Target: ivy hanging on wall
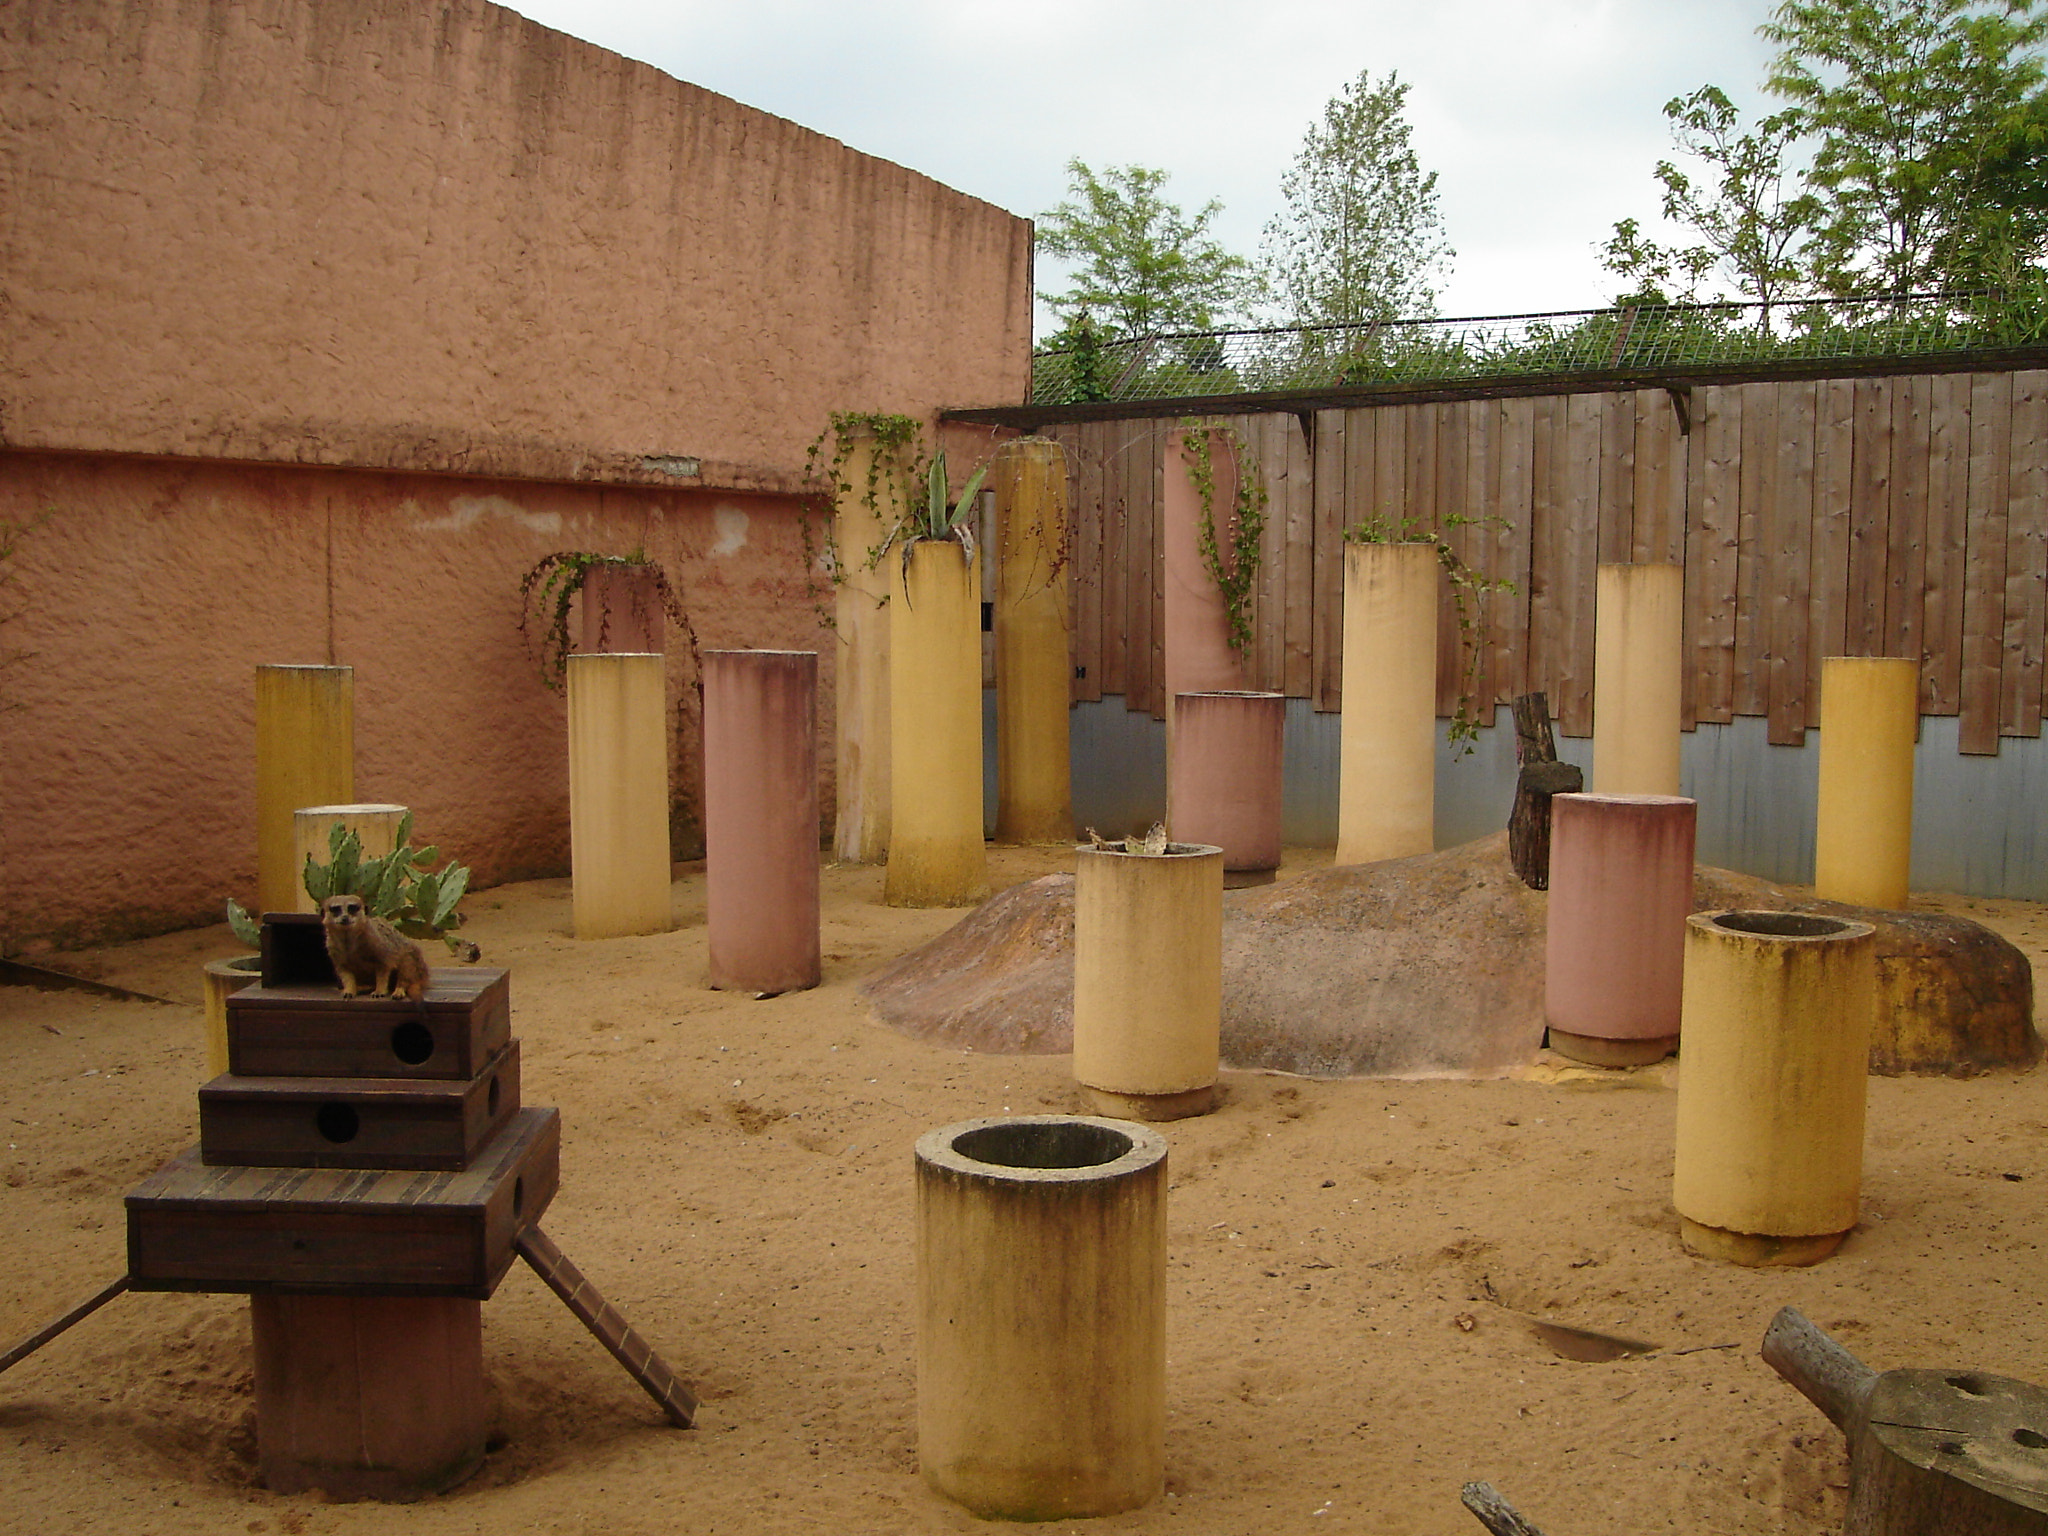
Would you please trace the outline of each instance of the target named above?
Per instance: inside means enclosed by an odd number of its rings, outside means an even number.
[[[1197,543],[1202,562],[1224,601],[1230,646],[1241,656],[1249,656],[1253,637],[1252,604],[1259,570],[1268,496],[1261,470],[1240,435],[1227,427],[1190,420],[1181,422],[1181,453],[1199,500]],[[1221,437],[1236,463],[1235,490],[1229,510],[1229,545],[1227,554],[1217,528],[1215,467],[1212,442]]]

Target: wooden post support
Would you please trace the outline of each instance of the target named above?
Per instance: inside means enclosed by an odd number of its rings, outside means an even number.
[[[1780,1310],[1763,1338],[1762,1358],[1825,1413],[1847,1437],[1851,1466],[1844,1536],[2044,1536],[2048,1531],[2048,1390],[1975,1370],[1894,1370],[1878,1375],[1793,1308]]]
[[[1577,793],[1583,789],[1583,772],[1578,766],[1557,761],[1546,695],[1537,692],[1518,696],[1512,703],[1521,766],[1509,826],[1510,858],[1518,877],[1532,890],[1548,889],[1552,798],[1559,793]]]
[[[698,1400],[682,1380],[536,1224],[524,1230],[514,1242],[517,1252],[660,1407],[667,1418],[678,1428],[691,1428]]]

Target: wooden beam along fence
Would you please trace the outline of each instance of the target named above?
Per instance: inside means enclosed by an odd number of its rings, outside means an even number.
[[[1217,418],[1239,435],[1269,492],[1247,681],[1334,710],[1341,707],[1342,545],[1345,529],[1374,516],[1440,530],[1473,569],[1517,584],[1482,607],[1478,698],[1502,704],[1529,690],[1547,693],[1566,735],[1591,732],[1595,566],[1606,561],[1674,561],[1686,565],[1684,724],[1765,717],[1771,742],[1797,745],[1818,721],[1820,659],[1829,654],[1910,656],[1920,660],[1922,713],[1959,715],[1962,751],[1995,754],[2000,736],[2038,736],[2048,689],[2048,369],[2015,372],[1806,379],[1403,403]],[[1121,695],[1129,708],[1163,716],[1163,588],[1158,516],[1171,420],[1069,422],[1052,430],[1068,452],[1074,539],[1074,698]],[[1447,587],[1440,630],[1439,711],[1448,715],[1458,699],[1457,626]]]

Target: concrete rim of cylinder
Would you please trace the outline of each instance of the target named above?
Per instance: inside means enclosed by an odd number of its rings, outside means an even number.
[[[758,647],[745,647],[741,648],[705,648],[701,654],[707,657],[741,656],[817,656],[818,652],[811,650],[762,648]]]
[[[1685,805],[1697,803],[1694,797],[1654,794],[1593,791],[1559,793],[1553,799],[1610,804],[1661,806],[1668,805]]]
[[[964,1177],[1027,1184],[1059,1184],[1123,1178],[1151,1167],[1166,1157],[1168,1145],[1161,1135],[1133,1122],[1092,1116],[1049,1114],[976,1118],[923,1133],[916,1142],[916,1157],[923,1163]]]
[[[1223,849],[1216,845],[1170,842],[1158,853],[1149,853],[1141,849],[1136,851],[1121,846],[1122,840],[1113,840],[1101,845],[1080,844],[1075,846],[1076,854],[1098,854],[1137,858],[1192,858],[1223,854]]]
[[[1283,694],[1275,692],[1259,690],[1215,690],[1183,690],[1175,696],[1181,698],[1237,698],[1266,699],[1285,698]]]
[[[1688,920],[1690,924],[1727,935],[1782,943],[1797,944],[1869,935],[1876,931],[1871,924],[1817,914],[1761,910],[1728,909],[1722,911],[1693,914]]]

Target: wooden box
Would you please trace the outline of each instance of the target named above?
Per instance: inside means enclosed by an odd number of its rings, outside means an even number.
[[[264,986],[311,986],[339,988],[339,979],[325,950],[325,931],[319,913],[269,912],[262,916],[260,952]]]
[[[520,1106],[519,1045],[514,1040],[472,1080],[451,1082],[414,1079],[266,1077],[221,1075],[199,1089],[201,1161],[208,1165],[244,1164],[262,1166],[452,1170],[464,1168]]]
[[[512,1261],[517,1235],[538,1220],[557,1190],[561,1122],[554,1108],[522,1108],[468,1169],[458,1172],[206,1167],[195,1145],[179,1155],[126,1197],[130,1285],[139,1290],[306,1294],[489,1296]]]
[[[469,1079],[510,1041],[509,973],[496,967],[433,968],[424,998],[418,1004],[406,999],[343,998],[334,983],[273,985],[268,981],[229,996],[227,1008],[229,1070],[236,1075],[262,1077],[331,1077]]]

